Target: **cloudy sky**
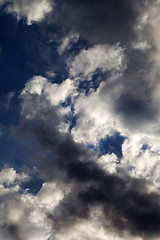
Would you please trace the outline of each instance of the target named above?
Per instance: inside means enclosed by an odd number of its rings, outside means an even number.
[[[160,239],[160,82],[160,0],[59,0],[0,0],[0,240],[133,240],[149,240]]]

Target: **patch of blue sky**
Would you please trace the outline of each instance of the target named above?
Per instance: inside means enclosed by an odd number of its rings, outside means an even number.
[[[11,94],[7,95],[1,94],[0,97],[0,110],[1,108],[0,115],[0,124],[4,129],[12,125],[18,125],[19,121],[20,109],[19,101],[17,95],[11,92]]]
[[[0,36],[1,34],[0,43],[0,74],[1,78],[0,85],[0,93],[6,94],[12,91],[19,91],[23,88],[26,81],[36,75],[40,75],[45,76],[47,71],[54,71],[55,73],[54,81],[58,83],[62,82],[67,77],[66,64],[64,60],[59,55],[57,51],[57,41],[58,29],[55,25],[46,27],[45,23],[41,24],[34,24],[27,26],[24,19],[17,22],[16,18],[10,14],[6,14],[1,11],[0,18]],[[52,38],[52,41],[50,41],[52,33],[55,33]]]
[[[21,191],[27,191],[27,192],[32,194],[37,195],[37,194],[40,190],[42,186],[42,185],[44,182],[38,175],[34,175],[29,181],[25,181],[21,183]]]
[[[148,144],[143,144],[142,148],[140,148],[144,151],[147,151],[145,150],[150,149],[150,146]]]
[[[77,120],[79,117],[79,116],[77,113],[75,116],[74,109],[74,103],[73,105],[71,97],[66,97],[68,98],[64,101],[66,102],[64,102],[60,105],[65,108],[67,107],[71,107],[71,112],[70,110],[69,114],[66,115],[64,121],[66,122],[64,123],[69,123],[70,127],[69,128],[69,133],[71,133],[72,128],[75,127]]]
[[[1,145],[0,154],[1,152],[0,161],[0,168],[2,168],[5,166],[12,167],[16,169],[17,169],[22,166],[27,164],[28,166],[32,167],[33,165],[34,164],[30,161],[27,160],[32,156],[35,145],[33,139],[29,138],[28,137],[25,141],[19,140],[17,140],[13,138],[8,130],[1,136],[0,137],[0,147]]]
[[[122,145],[125,139],[125,137],[120,135],[120,133],[119,132],[115,132],[114,134],[103,139],[101,139],[97,148],[97,149],[99,152],[99,156],[105,155],[107,154],[111,154],[113,153],[118,157],[119,161],[121,160],[122,156]]]

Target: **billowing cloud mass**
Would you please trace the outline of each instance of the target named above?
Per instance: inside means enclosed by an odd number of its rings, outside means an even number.
[[[2,42],[1,56],[6,65],[0,71],[2,78],[7,75],[10,68],[16,67],[12,81],[16,81],[17,74],[22,71],[25,81],[18,91],[14,89],[9,91],[7,95],[0,96],[0,102],[2,110],[0,116],[0,143],[2,147],[2,154],[0,168],[0,239],[13,240],[110,240],[153,240],[160,239],[160,136],[160,102],[159,97],[160,87],[159,34],[158,30],[159,24],[160,0],[137,0],[133,1],[125,0],[79,1],[73,0],[33,1],[0,1],[1,8],[0,21],[7,18],[10,25],[17,19],[13,34],[15,41],[22,33],[25,44],[30,38],[30,50],[38,43],[38,50],[45,55],[42,65],[36,65],[36,72],[30,66],[30,61],[37,56],[34,51],[23,51],[24,65],[20,64],[22,60],[17,54],[15,63],[10,55],[19,51],[15,46],[19,44],[19,40],[13,45],[16,50],[9,48],[7,33]]]

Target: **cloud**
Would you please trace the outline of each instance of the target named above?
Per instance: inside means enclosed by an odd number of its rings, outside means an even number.
[[[123,49],[117,45],[113,46],[113,47],[109,45],[105,44],[101,45],[96,45],[93,47],[86,50],[82,50],[75,58],[68,62],[68,64],[70,68],[70,76],[73,78],[80,77],[81,82],[84,78],[84,80],[88,79],[91,80],[93,75],[95,74],[98,69],[99,69],[103,72],[112,71],[122,72],[125,68],[125,64],[123,52]]]
[[[0,209],[1,213],[0,220],[0,239],[15,240],[23,240],[21,239],[30,240],[36,240],[37,238],[41,240],[45,240],[49,238],[52,234],[52,225],[47,216],[48,212],[53,211],[59,203],[64,197],[65,191],[60,190],[56,183],[44,183],[36,196],[27,192],[27,189],[22,189],[21,184],[25,181],[29,181],[25,177],[25,173],[18,173],[12,168],[4,168],[0,173]]]
[[[159,144],[157,140],[147,136],[142,137],[141,135],[136,135],[138,136],[130,137],[131,138],[125,140],[122,146],[123,157],[120,165],[127,169],[128,172],[130,172],[130,175],[137,177],[143,177],[143,178],[152,180],[158,187],[160,182],[160,178],[159,171],[158,172],[160,162],[159,161]]]
[[[60,55],[65,53],[64,52],[69,50],[73,44],[77,42],[79,39],[79,35],[76,33],[70,32],[70,33],[62,38],[58,47],[58,52]]]
[[[9,3],[6,7],[6,11],[9,13],[11,13],[16,16],[17,19],[19,20],[23,18],[26,18],[26,21],[28,25],[30,25],[34,22],[38,22],[42,21],[45,17],[45,15],[52,11],[53,7],[53,4],[48,0],[38,0],[30,1],[32,0],[27,1],[23,0],[18,0],[16,1],[9,1]],[[4,1],[7,2],[8,4],[8,1]]]
[[[64,25],[71,27],[74,31],[79,33],[83,37],[87,39],[93,43],[109,43],[114,44],[118,42],[126,43],[135,37],[134,26],[140,13],[140,5],[138,1],[130,2],[126,0],[110,1],[99,1],[95,0],[91,2],[92,1],[86,1],[84,0],[80,2],[78,1],[67,0],[60,3],[56,0],[58,15],[57,13],[58,22],[60,22]]]
[[[58,240],[62,239],[66,240],[67,239],[69,240],[74,239],[78,239],[80,240],[85,239],[89,240],[93,239],[93,235],[94,237],[94,239],[99,240],[105,240],[103,239],[110,240],[127,240],[128,238],[132,240],[140,240],[143,238],[135,237],[136,236],[132,237],[132,236],[128,234],[121,236],[120,236],[111,228],[106,231],[104,229],[101,224],[101,223],[98,218],[102,211],[100,209],[96,208],[95,208],[91,210],[91,216],[89,220],[77,221],[77,223],[70,228],[60,232],[55,235],[55,239]]]
[[[0,175],[0,184],[4,184],[4,183],[8,186],[15,184],[17,184],[21,182],[26,181],[29,179],[29,178],[30,177],[23,173],[21,174],[16,173],[16,171],[12,168],[5,168],[1,170]]]
[[[100,139],[105,137],[106,135],[115,130],[114,124],[115,120],[114,121],[115,117],[112,114],[112,109],[111,105],[112,101],[108,106],[108,102],[101,98],[101,89],[103,92],[103,83],[102,83],[96,92],[92,92],[88,95],[81,94],[77,100],[76,101],[74,107],[74,114],[78,116],[78,118],[76,122],[76,125],[72,128],[71,132],[73,136],[76,141],[81,142],[93,144],[96,144]],[[95,103],[94,105],[92,104]]]
[[[148,51],[150,58],[151,61],[154,61],[154,63],[159,65],[159,57],[158,59],[159,51],[159,33],[157,30],[160,21],[159,14],[160,4],[159,0],[154,0],[156,1],[148,1],[146,2],[146,6],[139,19],[138,24],[136,28],[136,30],[138,33],[139,37],[138,42],[139,40],[139,47],[141,44],[141,49],[143,49],[146,51]]]
[[[61,103],[65,102],[66,99],[74,92],[75,88],[73,80],[67,79],[60,84],[52,83],[50,82],[45,78],[41,76],[35,76],[26,83],[24,90],[23,90],[21,95],[22,97],[29,94],[34,95],[44,96],[45,99],[51,103],[51,105],[58,105]]]

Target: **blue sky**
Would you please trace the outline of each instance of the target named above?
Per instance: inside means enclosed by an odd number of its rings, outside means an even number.
[[[159,96],[160,88],[160,63],[159,59],[160,49],[160,35],[158,30],[160,22],[160,0],[137,0],[133,1],[123,0],[80,0],[27,0],[0,0],[0,157],[0,240],[89,240],[93,239],[100,240],[149,240],[160,239],[160,194],[159,190],[160,184],[159,166],[160,162],[160,146],[159,142],[160,124]]]

